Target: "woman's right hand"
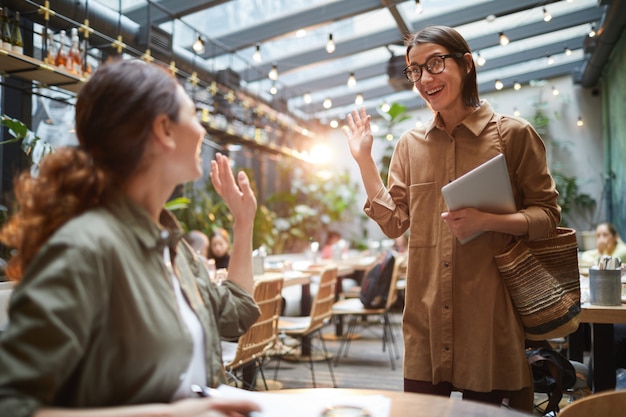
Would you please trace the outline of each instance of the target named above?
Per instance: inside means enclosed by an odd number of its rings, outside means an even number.
[[[359,163],[371,157],[373,138],[370,125],[371,116],[367,114],[363,106],[359,111],[355,110],[347,116],[346,120],[348,125],[343,127],[343,131],[348,140],[350,151],[354,159]]]

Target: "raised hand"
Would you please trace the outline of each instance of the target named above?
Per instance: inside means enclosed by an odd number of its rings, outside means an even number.
[[[230,159],[222,154],[216,153],[215,160],[211,161],[211,170],[210,175],[214,188],[224,201],[235,219],[236,220],[254,219],[257,206],[256,198],[250,186],[249,180],[246,174],[242,171],[237,174],[237,183],[230,167]]]
[[[349,148],[354,159],[359,163],[367,158],[371,158],[371,154],[373,141],[370,124],[371,116],[366,113],[365,108],[361,107],[360,111],[355,110],[347,116],[346,120],[348,125],[343,127],[343,131],[348,140]]]

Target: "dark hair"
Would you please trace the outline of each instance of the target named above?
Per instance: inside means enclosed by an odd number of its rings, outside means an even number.
[[[19,280],[27,266],[42,246],[54,232],[70,219],[102,203],[136,170],[141,169],[139,165],[155,118],[164,113],[174,121],[178,120],[180,105],[176,81],[169,73],[153,64],[147,64],[140,61],[116,61],[104,65],[98,69],[84,86],[79,94],[76,106],[76,129],[80,148],[61,148],[43,158],[39,167],[39,175],[33,176],[27,170],[17,178],[14,188],[19,209],[0,232],[0,241],[16,250],[7,265],[6,274],[10,279]]]
[[[619,236],[618,235],[618,231],[615,225],[607,221],[603,222],[600,222],[596,227],[596,228],[600,226],[605,225],[608,229],[611,235],[615,237]]]
[[[407,47],[406,54],[407,66],[409,63],[409,52],[415,46],[426,43],[433,43],[444,47],[451,53],[472,53],[466,41],[459,32],[450,27],[444,26],[430,26],[420,30],[406,39],[405,44]],[[458,58],[454,58],[467,75],[464,78],[462,89],[462,95],[465,105],[469,107],[478,107],[480,103],[478,92],[476,68],[472,60],[470,71],[466,72],[468,64],[466,60],[462,56]]]

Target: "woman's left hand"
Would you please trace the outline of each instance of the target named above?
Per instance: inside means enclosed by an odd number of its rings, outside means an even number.
[[[484,231],[482,224],[485,213],[473,208],[460,209],[460,210],[445,212],[441,214],[442,219],[445,221],[453,235],[462,240],[479,232]]]
[[[238,172],[236,182],[230,166],[230,159],[222,154],[216,153],[215,160],[211,161],[211,170],[210,175],[212,183],[215,189],[225,202],[233,216],[235,220],[254,219],[257,206],[256,198],[251,188],[249,180],[246,174],[242,171]]]

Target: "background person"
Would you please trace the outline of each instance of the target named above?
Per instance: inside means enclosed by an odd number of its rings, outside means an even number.
[[[120,61],[102,66],[81,89],[76,106],[76,129],[80,147],[60,149],[44,158],[37,178],[24,172],[14,187],[20,209],[1,232],[2,242],[17,249],[6,270],[9,277],[18,281],[9,304],[10,324],[0,337],[0,415],[4,417],[49,416],[231,416],[258,408],[253,403],[191,398],[190,384],[215,386],[224,380],[220,346],[221,337],[239,337],[256,320],[260,313],[251,296],[253,285],[251,260],[253,220],[257,202],[244,172],[240,172],[235,180],[227,158],[219,154],[211,164],[211,181],[233,215],[235,242],[229,280],[219,287],[210,283],[205,268],[197,268],[197,258],[181,240],[182,232],[171,214],[162,208],[177,185],[201,177],[200,147],[205,131],[196,118],[195,104],[171,75],[159,67],[138,61]]]
[[[555,229],[561,218],[555,187],[547,166],[544,143],[526,120],[496,114],[486,101],[479,101],[475,67],[468,44],[457,31],[449,27],[431,26],[416,33],[407,40],[406,73],[433,112],[434,120],[424,128],[415,128],[403,134],[396,146],[390,164],[387,188],[382,182],[372,152],[371,117],[362,109],[349,115],[344,129],[351,153],[359,167],[367,195],[365,213],[378,223],[387,237],[394,238],[410,231],[405,309],[403,316],[405,391],[449,396],[452,390],[463,390],[463,398],[497,404],[511,392],[527,392],[532,382],[525,354],[524,331],[493,257],[517,239],[538,239]],[[518,212],[510,214],[493,214],[469,208],[448,212],[440,190],[443,185],[501,153],[505,153]],[[464,245],[457,241],[478,232],[486,232]]]
[[[616,227],[609,222],[601,222],[596,227],[596,240],[597,248],[583,252],[581,256],[581,261],[586,264],[592,265],[596,265],[601,256],[606,255],[614,257],[618,257],[624,262],[626,262],[626,246],[620,237]]]
[[[209,259],[214,259],[216,269],[228,269],[230,261],[231,253],[231,247],[229,232],[222,228],[216,228],[209,237]]]

